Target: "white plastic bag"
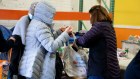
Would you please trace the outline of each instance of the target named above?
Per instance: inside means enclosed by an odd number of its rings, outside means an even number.
[[[69,77],[75,77],[86,78],[87,74],[87,58],[86,53],[83,49],[79,49],[77,53],[74,49],[73,51],[73,48],[70,46],[68,46],[64,48],[64,54],[63,58],[65,65],[64,64],[64,69],[66,73]]]

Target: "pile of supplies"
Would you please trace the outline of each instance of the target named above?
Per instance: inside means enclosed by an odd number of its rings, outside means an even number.
[[[138,35],[130,35],[128,39],[129,40],[123,40],[122,43],[122,49],[125,50],[123,49],[128,49],[129,53],[133,54],[134,55],[138,54],[137,53],[140,49],[140,36]]]
[[[140,49],[140,36],[138,35],[130,35],[128,38],[128,40],[123,40],[122,43],[122,49],[118,48],[117,50],[117,54],[120,66],[121,69],[125,70],[128,65],[135,56]]]
[[[139,35],[135,35],[134,37],[134,35],[130,35],[127,41],[133,43],[135,43],[140,44],[140,36]]]
[[[122,49],[118,48],[117,51],[117,55],[119,59],[120,57],[123,58],[121,57],[126,58],[130,58],[128,56],[129,54],[136,55],[136,54],[138,51],[139,49],[140,51],[140,36],[138,35],[130,35],[128,38],[128,40],[123,40],[122,43]]]

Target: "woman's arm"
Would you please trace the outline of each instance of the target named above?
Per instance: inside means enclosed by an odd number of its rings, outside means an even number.
[[[57,30],[53,32],[55,39],[63,32],[65,31],[65,29],[69,26],[65,27],[63,27],[65,26],[61,27]]]
[[[38,27],[39,30],[37,31],[36,35],[37,39],[41,42],[42,46],[48,51],[51,52],[55,52],[59,47],[63,46],[63,45],[67,40],[68,42],[69,37],[68,33],[66,31],[62,33],[55,39],[52,34],[50,30],[49,31],[49,27],[47,30],[46,26],[41,26],[43,27]]]
[[[102,30],[101,26],[100,26],[96,24],[93,26],[92,27],[92,28],[85,34],[81,37],[76,40],[76,44],[79,46],[85,47],[89,47],[95,42],[96,42],[101,35]]]
[[[53,32],[55,40],[62,32],[59,28],[59,30]]]

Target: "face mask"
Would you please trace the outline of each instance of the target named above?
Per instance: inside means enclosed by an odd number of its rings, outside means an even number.
[[[34,16],[30,13],[28,13],[29,18],[32,19],[33,17]]]

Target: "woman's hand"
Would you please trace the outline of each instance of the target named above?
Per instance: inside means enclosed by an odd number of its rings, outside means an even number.
[[[60,29],[63,33],[67,27],[66,26],[62,26],[61,28],[60,26]]]
[[[69,26],[65,29],[65,33],[66,31],[70,36],[72,33],[73,28],[70,26]]]
[[[14,37],[10,37],[9,40],[13,40],[15,43],[16,39]]]

